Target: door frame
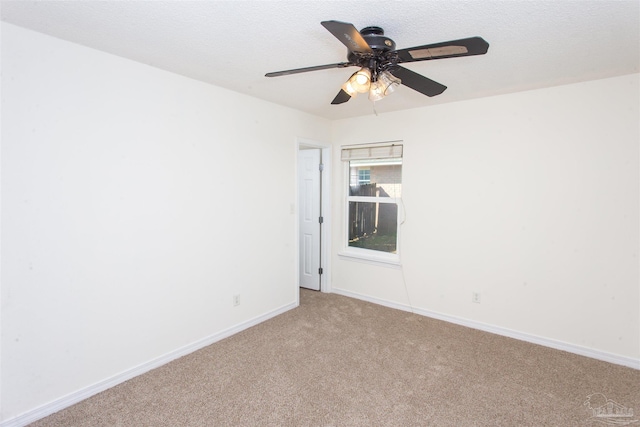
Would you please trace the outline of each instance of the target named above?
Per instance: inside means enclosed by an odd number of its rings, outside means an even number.
[[[295,194],[296,199],[295,208],[292,213],[295,213],[295,252],[296,256],[295,271],[295,277],[296,301],[299,305],[299,258],[300,254],[299,237],[300,230],[298,216],[298,207],[300,207],[298,173],[299,173],[298,152],[303,148],[315,148],[321,150],[321,157],[324,167],[321,179],[321,215],[323,218],[323,222],[320,235],[322,244],[320,250],[323,273],[320,278],[320,292],[327,293],[331,293],[331,231],[332,227],[331,214],[331,182],[332,170],[331,166],[332,154],[332,145],[304,138],[298,137],[295,143]]]

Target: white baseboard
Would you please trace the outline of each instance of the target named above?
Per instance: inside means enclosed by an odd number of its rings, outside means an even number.
[[[227,329],[182,347],[111,377],[50,402],[13,418],[0,422],[0,427],[22,427],[75,404],[94,395],[170,362],[171,361],[196,351],[283,313],[299,306],[295,302],[286,305],[262,315],[246,321]]]
[[[444,314],[428,310],[412,307],[408,305],[394,302],[369,296],[346,290],[333,287],[332,292],[337,294],[362,300],[384,306],[410,312],[424,316],[496,334],[576,354],[607,362],[624,366],[640,370],[640,359],[631,358],[576,345],[552,339],[538,336],[472,320]]]

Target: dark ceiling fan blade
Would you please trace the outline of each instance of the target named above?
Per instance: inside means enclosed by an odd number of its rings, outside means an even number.
[[[322,21],[321,24],[347,47],[351,52],[360,53],[373,53],[373,51],[357,29],[351,24],[338,21]]]
[[[340,91],[331,103],[331,104],[335,105],[344,103],[350,100],[351,96],[345,91],[341,89]]]
[[[441,94],[447,87],[441,84],[403,67],[398,66],[389,70],[393,75],[401,79],[401,84],[430,97]]]
[[[399,63],[406,62],[412,62],[426,60],[449,58],[463,56],[481,55],[487,53],[489,45],[485,40],[480,37],[469,38],[426,45],[403,49],[396,51],[398,55]]]
[[[349,62],[343,62],[341,63],[330,64],[324,65],[316,66],[294,69],[275,72],[271,72],[264,75],[267,77],[273,77],[294,74],[313,71],[328,69],[337,68],[343,68],[356,65]]]

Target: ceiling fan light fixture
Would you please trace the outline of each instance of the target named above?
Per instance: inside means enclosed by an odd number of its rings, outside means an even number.
[[[384,87],[383,94],[384,92],[384,97],[394,92],[401,84],[401,80],[393,75],[389,71],[385,71],[380,74],[378,78],[378,82],[381,82]]]
[[[351,79],[350,79],[344,83],[341,88],[344,92],[346,92],[349,96],[354,97],[359,93],[351,83]]]
[[[386,96],[385,93],[385,89],[384,84],[379,80],[374,81],[376,82],[371,83],[369,94],[369,100],[374,101],[372,102],[378,101],[382,99]]]
[[[368,68],[364,67],[358,71],[351,76],[347,83],[351,85],[357,92],[361,93],[365,93],[369,91],[371,83],[371,72]]]
[[[394,92],[396,88],[401,84],[401,80],[393,75],[387,71],[385,71],[378,74],[376,81],[372,82],[370,86],[369,97],[370,101],[378,101],[389,95]]]

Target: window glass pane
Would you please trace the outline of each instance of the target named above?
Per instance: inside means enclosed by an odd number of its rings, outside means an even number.
[[[360,168],[362,169],[358,169],[358,185],[366,184],[370,183],[370,169],[364,169]]]
[[[352,200],[349,204],[349,239],[348,246],[355,247],[391,253],[397,253],[397,229],[398,207],[396,203],[354,202]]]
[[[402,159],[387,159],[385,160],[373,160],[353,161],[349,162],[350,170],[350,187],[349,196],[387,197],[401,198],[401,179]]]

